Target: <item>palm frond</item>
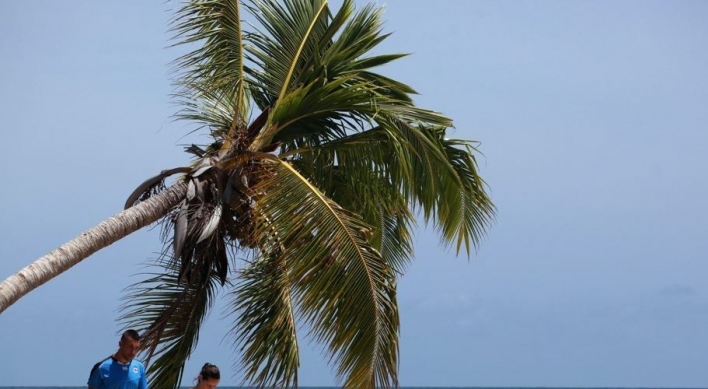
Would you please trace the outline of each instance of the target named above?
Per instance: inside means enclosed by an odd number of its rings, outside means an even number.
[[[377,8],[372,4],[368,4],[352,15],[340,29],[340,33],[334,38],[332,43],[323,53],[321,63],[327,66],[327,74],[329,79],[334,79],[340,76],[353,73],[358,74],[371,68],[383,65],[389,62],[402,57],[407,54],[387,54],[369,57],[365,56],[391,34],[382,34],[382,8]],[[343,8],[348,6],[353,8],[353,4],[344,4]]]
[[[279,252],[284,259],[294,286],[294,296],[315,341],[326,344],[338,376],[348,388],[370,387],[375,381],[378,386],[388,387],[396,381],[396,375],[397,343],[392,345],[391,340],[397,337],[396,307],[391,298],[393,272],[379,253],[368,241],[372,229],[356,216],[325,197],[289,164],[272,157],[265,157],[259,161],[263,175],[254,189],[257,213],[271,221],[269,227],[258,231],[264,252]],[[277,245],[269,244],[274,233],[278,236]]]
[[[299,77],[312,56],[319,52],[322,37],[327,35],[327,21],[330,16],[326,0],[301,1],[295,0],[276,1],[272,0],[250,0],[246,7],[259,23],[262,29],[248,36],[249,41],[253,44],[248,47],[247,56],[261,69],[251,68],[254,77],[270,96],[272,105],[290,89],[301,82]]]
[[[403,274],[413,255],[413,245],[411,231],[415,225],[414,215],[410,212],[406,206],[402,206],[392,211],[381,209],[381,214],[379,218],[379,228],[373,239],[373,243],[378,247],[382,255],[398,274]]]
[[[379,126],[365,130],[349,127],[350,131],[362,131],[335,139],[322,141],[305,148],[290,150],[280,156],[297,163],[310,181],[317,183],[320,188],[331,187],[334,172],[347,177],[344,182],[334,183],[357,195],[356,202],[341,204],[347,208],[365,215],[366,202],[364,194],[370,193],[379,204],[395,197],[400,190],[413,206],[420,206],[425,220],[433,222],[440,230],[443,243],[455,242],[458,254],[463,247],[469,257],[471,247],[476,247],[494,217],[494,207],[485,191],[484,184],[476,169],[475,155],[477,151],[469,141],[445,139],[445,127],[422,124],[412,124],[392,115],[390,111],[380,115],[377,119]],[[373,193],[370,188],[376,188],[377,180],[393,182],[392,189],[386,193]],[[426,113],[434,117],[433,121],[443,121],[448,120],[433,113]],[[368,219],[371,223],[378,225],[380,219]],[[397,213],[389,210],[389,216]],[[398,232],[403,233],[402,226]]]
[[[123,209],[127,209],[142,201],[144,201],[148,198],[153,196],[165,189],[164,180],[170,176],[179,173],[188,173],[192,169],[187,167],[180,167],[162,171],[157,175],[149,178],[139,185],[128,197]]]
[[[327,22],[330,16],[326,0],[301,1],[289,0],[278,2],[271,0],[253,0],[248,8],[266,31],[259,34],[253,34],[250,38],[253,45],[249,47],[250,58],[261,66],[261,71],[254,71],[253,76],[270,100],[270,106],[277,106],[288,91],[300,84],[299,78],[305,65],[309,63],[310,58],[319,52],[322,38],[327,35]],[[277,130],[268,125],[255,138],[250,149],[256,151],[269,144]]]
[[[202,86],[196,85],[192,85],[190,90],[184,89],[177,92],[173,95],[173,99],[180,108],[175,115],[176,120],[183,120],[201,125],[209,128],[211,136],[222,143],[230,137],[229,131],[234,122],[234,108],[237,104],[236,97],[230,94],[225,94],[220,90],[207,89]]]
[[[180,89],[180,95],[196,101],[205,100],[207,108],[224,99],[230,103],[226,110],[230,115],[229,125],[223,129],[233,136],[235,131],[245,128],[248,114],[248,101],[246,93],[248,87],[245,75],[245,48],[239,1],[233,0],[194,0],[188,2],[178,10],[172,24],[177,45],[199,44],[198,48],[182,56],[175,61],[175,69],[178,75],[177,85]]]
[[[375,101],[371,89],[376,86],[366,83],[356,83],[355,77],[342,77],[324,84],[322,80],[316,80],[305,86],[295,89],[284,96],[272,113],[270,119],[275,134],[295,123],[311,118],[326,117],[337,119],[348,117],[362,117],[367,114],[372,116],[375,111]]]
[[[459,254],[462,245],[469,257],[471,247],[477,247],[484,234],[493,221],[495,214],[495,208],[485,189],[486,184],[478,173],[475,155],[478,151],[468,141],[444,138],[444,131],[438,131],[442,147],[456,174],[459,179],[451,179],[447,176],[441,176],[443,191],[442,200],[438,205],[440,217],[438,223],[441,228],[443,240],[449,242],[456,241],[456,249]]]
[[[412,238],[410,232],[415,225],[414,215],[409,211],[406,198],[400,192],[400,185],[395,185],[397,174],[392,175],[391,171],[395,169],[397,152],[391,150],[392,142],[387,142],[388,137],[379,127],[330,142],[304,152],[297,153],[289,160],[302,174],[328,197],[344,208],[356,212],[370,225],[377,227],[372,229],[371,243],[398,274],[402,273],[410,260],[412,253]]]
[[[167,223],[173,225],[172,248],[172,261],[179,266],[180,281],[190,277],[195,268],[214,269],[220,277],[222,284],[225,283],[228,270],[227,245],[228,228],[231,211],[224,202],[224,187],[229,184],[224,179],[217,165],[218,157],[209,155],[202,158],[186,178],[187,184],[187,190],[186,195]]]
[[[432,124],[450,124],[448,120],[438,114],[414,107],[409,96],[413,89],[403,84],[372,72],[370,68],[379,66],[404,56],[403,54],[387,54],[365,58],[366,53],[386,38],[381,32],[380,10],[369,5],[345,22],[345,18],[353,12],[353,3],[347,0],[333,20],[325,19],[324,23],[330,23],[326,28],[320,27],[307,43],[309,49],[302,59],[304,64],[297,72],[297,83],[289,82],[292,72],[283,75],[284,69],[278,72],[268,72],[267,69],[282,67],[287,58],[282,58],[277,62],[274,52],[282,40],[259,36],[254,44],[253,59],[264,71],[253,73],[265,90],[269,84],[282,86],[277,91],[271,86],[269,106],[275,106],[269,118],[269,123],[250,149],[254,151],[267,144],[281,133],[292,128],[313,127],[302,122],[309,121],[332,121],[347,120],[370,122],[381,113],[388,113],[405,121],[421,121]],[[282,30],[287,27],[304,29],[304,19],[299,24],[274,17],[268,19],[264,17],[261,22],[270,22],[279,28],[269,26],[274,36],[286,35]],[[267,15],[275,14],[282,18],[282,13],[260,11]],[[291,31],[290,36],[302,36],[296,31]],[[293,47],[295,43],[291,37],[288,43]],[[303,39],[298,48],[306,45]],[[291,83],[282,89],[283,82]]]
[[[127,327],[134,328],[143,334],[143,347],[152,389],[178,389],[184,372],[184,364],[196,346],[198,341],[200,328],[212,305],[219,282],[218,276],[211,270],[192,275],[189,283],[180,282],[176,270],[168,266],[153,274],[145,280],[132,285],[128,289],[129,293],[125,298],[126,302],[122,308],[123,314],[119,319]]]
[[[469,141],[445,139],[445,126],[413,125],[392,118],[391,127],[397,129],[408,149],[399,156],[406,159],[411,176],[403,175],[401,181],[403,192],[412,204],[420,206],[425,220],[433,222],[442,234],[441,237],[444,244],[455,241],[458,254],[463,244],[468,257],[472,247],[477,246],[481,237],[494,218],[494,207],[484,189],[484,183],[477,171],[475,159],[476,150]]]
[[[259,258],[240,273],[240,279],[232,293],[231,315],[236,318],[231,334],[242,355],[237,369],[243,372],[245,385],[257,385],[261,387],[297,387],[297,373],[299,365],[299,349],[297,340],[294,309],[291,297],[292,288],[284,259],[280,255]]]

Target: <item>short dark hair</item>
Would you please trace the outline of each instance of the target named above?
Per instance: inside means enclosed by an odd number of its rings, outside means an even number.
[[[121,337],[121,341],[126,340],[126,338],[130,338],[133,340],[140,341],[141,339],[140,335],[137,331],[132,329],[128,329],[123,333]]]
[[[220,373],[219,368],[215,365],[209,363],[205,363],[201,370],[201,371],[199,375],[202,379],[220,379]]]

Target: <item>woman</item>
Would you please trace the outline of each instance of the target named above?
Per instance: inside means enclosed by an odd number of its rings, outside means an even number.
[[[220,372],[217,366],[209,363],[206,363],[202,368],[200,373],[197,379],[197,384],[191,389],[214,389],[218,386],[220,379]]]

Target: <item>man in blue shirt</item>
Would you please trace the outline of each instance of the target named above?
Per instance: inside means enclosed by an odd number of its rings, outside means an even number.
[[[98,363],[92,368],[88,382],[88,389],[148,389],[148,387],[144,365],[139,361],[134,359],[140,348],[140,335],[134,330],[128,330],[123,333],[119,342],[119,348],[116,353]]]

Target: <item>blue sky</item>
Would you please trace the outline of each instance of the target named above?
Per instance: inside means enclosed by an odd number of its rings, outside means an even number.
[[[414,54],[381,70],[417,88],[419,105],[444,112],[455,120],[454,137],[481,140],[480,169],[498,208],[498,218],[477,252],[467,260],[439,246],[433,231],[422,226],[416,236],[416,259],[400,283],[401,332],[401,384],[420,386],[545,386],[708,387],[705,352],[708,348],[708,268],[705,232],[708,228],[706,152],[708,141],[708,3],[697,1],[444,1],[436,2],[385,0],[386,30],[395,32],[382,49]],[[147,176],[188,161],[181,145],[206,139],[197,135],[185,136],[191,126],[173,122],[168,64],[180,51],[168,48],[170,3],[137,1],[105,2],[84,1],[50,2],[0,2],[0,127],[4,146],[0,158],[4,188],[0,192],[0,278],[4,278],[119,210],[128,194]],[[135,281],[142,264],[160,249],[157,230],[144,230],[108,247],[34,292],[0,315],[0,385],[85,385],[91,364],[115,351],[118,309],[123,288]],[[230,323],[218,310],[211,315],[185,373],[187,386],[205,361],[217,364],[227,373],[222,385],[237,384],[232,351],[224,336]],[[302,385],[330,385],[335,381],[317,346],[304,349],[300,376]]]

